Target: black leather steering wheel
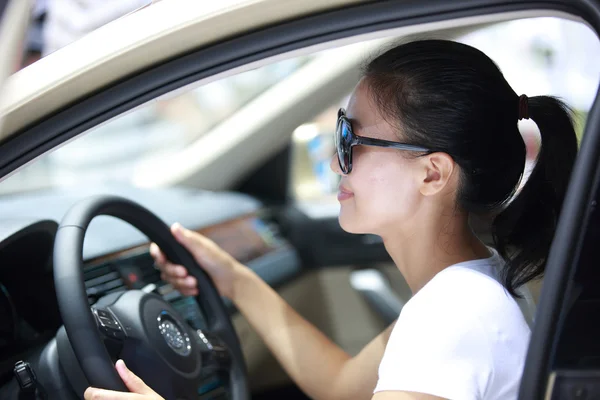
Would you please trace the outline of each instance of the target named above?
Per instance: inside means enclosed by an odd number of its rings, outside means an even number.
[[[172,235],[168,226],[150,211],[127,199],[111,196],[97,196],[79,202],[65,215],[58,229],[54,247],[54,276],[56,292],[68,342],[86,380],[92,386],[112,390],[127,391],[114,366],[113,361],[119,357],[152,388],[167,399],[198,399],[198,386],[204,384],[208,375],[216,374],[224,377],[229,396],[234,400],[250,399],[246,368],[239,341],[230,319],[228,310],[208,275],[198,266],[193,257]],[[90,308],[84,283],[82,253],[85,234],[91,220],[98,215],[113,216],[131,224],[159,246],[169,260],[186,267],[198,281],[199,291],[196,301],[206,316],[206,330],[194,330],[167,301],[158,295],[137,290],[132,290],[103,297]],[[80,386],[78,395],[82,395]]]

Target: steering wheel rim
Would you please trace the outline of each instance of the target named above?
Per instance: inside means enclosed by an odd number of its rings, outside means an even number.
[[[229,393],[234,400],[244,400],[249,399],[248,381],[245,363],[240,343],[230,318],[226,306],[210,278],[198,265],[191,254],[173,237],[168,226],[154,214],[140,205],[127,199],[116,196],[95,196],[76,203],[62,219],[56,235],[54,249],[54,278],[58,303],[65,329],[75,355],[86,378],[92,386],[111,390],[128,391],[118,374],[103,342],[94,316],[89,305],[84,282],[82,253],[85,234],[90,223],[97,216],[103,215],[115,217],[130,224],[158,245],[170,261],[185,266],[198,282],[199,294],[195,299],[202,310],[207,310],[206,321],[208,330],[219,334],[221,338],[227,345],[231,360],[231,367],[229,371]]]

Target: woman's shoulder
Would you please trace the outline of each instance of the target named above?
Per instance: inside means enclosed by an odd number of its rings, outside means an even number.
[[[444,398],[478,398],[490,388],[503,384],[506,377],[520,369],[511,366],[522,366],[529,338],[529,329],[515,301],[500,283],[492,277],[472,269],[458,267],[442,271],[414,296],[404,307],[392,331],[380,369],[380,379],[379,390],[402,390],[436,394]]]
[[[498,279],[496,265],[481,262],[470,265],[466,263],[448,267],[439,273],[409,300],[405,306],[407,310],[419,309],[419,314],[428,313],[450,315],[454,318],[460,319],[469,318],[480,318],[491,313],[499,314],[521,314],[520,308],[514,299]]]

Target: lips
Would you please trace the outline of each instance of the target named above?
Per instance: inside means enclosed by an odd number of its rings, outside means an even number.
[[[337,197],[338,201],[341,201],[346,200],[354,196],[353,192],[346,188],[342,185],[340,185],[339,188]]]

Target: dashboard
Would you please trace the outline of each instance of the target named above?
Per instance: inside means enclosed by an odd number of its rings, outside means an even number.
[[[53,241],[60,219],[76,201],[96,194],[120,195],[143,205],[169,224],[177,222],[210,238],[240,261],[250,267],[270,285],[276,286],[289,280],[301,272],[300,259],[295,249],[282,234],[279,226],[266,208],[254,198],[236,193],[214,193],[177,188],[155,190],[111,187],[83,190],[40,193],[0,199],[0,342],[0,387],[11,380],[14,363],[47,344],[53,338],[62,324],[56,300],[52,271]],[[162,281],[150,255],[148,239],[130,226],[111,217],[95,218],[88,229],[83,249],[85,286],[90,305],[106,294],[131,289],[141,289],[158,293],[171,303],[194,328],[204,328],[205,316],[193,298],[183,296],[168,284]],[[219,387],[218,381],[199,389],[199,395]],[[235,312],[234,305],[227,301],[231,313]]]

